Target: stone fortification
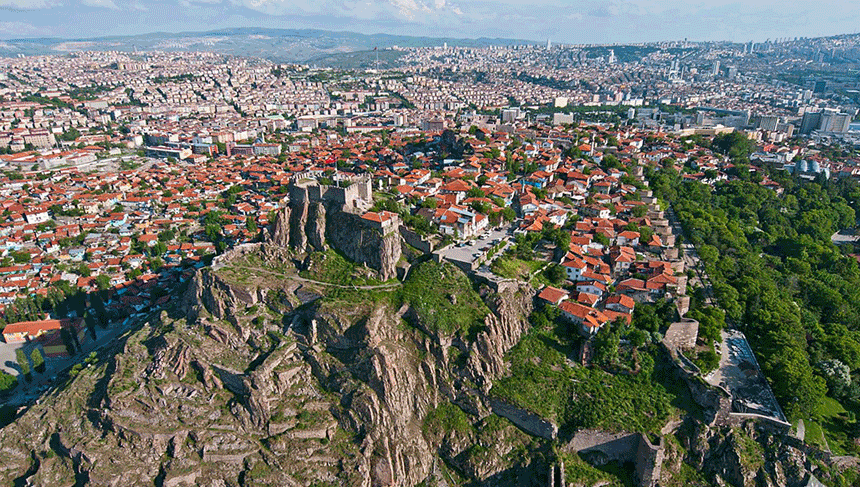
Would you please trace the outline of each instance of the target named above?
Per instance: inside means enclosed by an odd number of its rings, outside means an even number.
[[[325,250],[328,243],[353,261],[364,264],[378,272],[381,279],[386,280],[397,276],[396,267],[401,255],[401,237],[396,230],[400,219],[384,225],[363,217],[364,211],[370,206],[372,197],[370,181],[360,178],[347,187],[326,186],[307,180],[292,182],[289,187],[289,203],[279,211],[268,238],[269,242],[301,252]]]

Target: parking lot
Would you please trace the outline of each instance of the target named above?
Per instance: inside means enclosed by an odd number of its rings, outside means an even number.
[[[503,227],[499,230],[491,229],[480,236],[466,241],[460,242],[441,252],[443,257],[448,260],[462,262],[469,264],[482,257],[495,245],[503,241],[507,238],[512,238],[508,230],[514,227]]]

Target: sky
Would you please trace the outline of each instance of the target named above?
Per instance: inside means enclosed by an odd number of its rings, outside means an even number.
[[[309,28],[360,32],[459,38],[498,37],[562,43],[624,43],[675,40],[756,42],[783,37],[813,37],[857,32],[860,28],[860,10],[854,0],[496,0],[94,0],[0,0],[0,39],[39,37],[81,38],[149,33],[202,31],[232,27]]]

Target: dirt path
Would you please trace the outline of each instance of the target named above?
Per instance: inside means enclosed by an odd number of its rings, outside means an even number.
[[[798,421],[797,430],[795,434],[795,437],[800,440],[803,441],[805,437],[805,424],[802,418]]]
[[[375,290],[380,289],[392,289],[400,286],[401,282],[396,282],[387,284],[375,285],[363,285],[361,286],[336,284],[304,278],[297,275],[286,274],[260,268],[252,267],[243,267],[243,269],[264,273],[298,281],[303,283],[320,285],[345,289]]]

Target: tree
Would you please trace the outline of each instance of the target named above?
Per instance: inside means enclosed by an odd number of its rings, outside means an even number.
[[[32,377],[30,366],[27,357],[23,349],[18,348],[15,352],[17,362],[21,371],[21,375],[28,381],[30,381]]]
[[[175,231],[172,229],[166,229],[158,234],[158,241],[161,242],[168,242],[172,241],[175,237]]]
[[[474,201],[469,204],[471,209],[478,213],[485,214],[489,213],[491,208],[490,204],[484,201]]]
[[[31,355],[31,359],[33,366],[34,370],[39,373],[44,373],[46,366],[44,357],[40,349],[37,347],[32,350]]]
[[[639,303],[634,309],[632,317],[632,325],[636,328],[651,332],[656,332],[662,327],[663,323],[657,313],[656,306],[651,304]]]
[[[4,394],[14,390],[17,385],[17,379],[13,375],[9,374],[4,371],[0,370],[0,394]]]
[[[719,365],[720,358],[713,349],[712,349],[699,352],[694,360],[694,362],[699,368],[702,374],[707,374],[716,369]]]
[[[594,241],[606,247],[610,246],[610,242],[609,238],[602,234],[598,233],[597,232],[594,236]]]
[[[649,339],[650,341],[650,334],[646,331],[637,328],[633,328],[628,332],[627,337],[630,341],[633,346],[638,348],[646,344]]]
[[[96,332],[96,328],[97,320],[94,313],[88,311],[85,316],[84,319],[85,324],[93,340],[97,340]]]
[[[79,131],[74,127],[70,127],[69,129],[62,133],[59,137],[60,140],[65,141],[74,141],[81,136]]]
[[[693,309],[689,314],[689,317],[699,322],[699,327],[698,340],[702,343],[710,345],[714,342],[721,342],[721,331],[725,326],[725,312],[719,308],[713,307]]]
[[[470,188],[467,192],[467,197],[472,198],[482,198],[486,196],[485,192],[479,188],[475,187],[476,188]]]
[[[728,156],[732,159],[747,159],[755,149],[755,144],[741,132],[732,131],[734,132],[725,133],[715,136],[713,143],[714,148],[719,152]]]
[[[500,211],[496,211],[488,214],[489,221],[492,226],[499,226],[501,222],[502,218],[502,212]]]
[[[620,338],[619,333],[619,327],[617,323],[613,322],[604,325],[593,339],[593,357],[595,362],[599,365],[606,367],[614,365],[618,359],[618,351]]]
[[[75,355],[77,350],[76,348],[75,341],[72,334],[68,328],[61,328],[61,338],[65,346],[68,355],[73,356]]]
[[[111,279],[109,275],[105,274],[101,274],[96,277],[96,283],[99,290],[108,290],[111,286]]]
[[[254,218],[253,217],[249,215],[246,219],[246,227],[249,232],[255,235],[258,231],[258,227],[256,222]]]
[[[207,224],[204,228],[204,232],[208,239],[213,242],[220,239],[221,235],[221,227],[216,224]]]
[[[150,256],[161,256],[165,254],[168,250],[166,243],[162,241],[158,241],[150,247],[148,252]]]
[[[560,284],[564,282],[566,278],[566,273],[565,269],[561,266],[554,263],[549,265],[544,272],[544,274],[551,283],[556,285]]]

